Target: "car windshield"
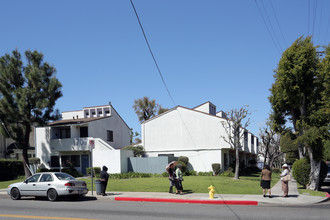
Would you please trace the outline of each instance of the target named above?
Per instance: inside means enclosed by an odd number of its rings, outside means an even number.
[[[64,173],[55,173],[55,176],[60,180],[75,180],[75,178],[68,174]]]

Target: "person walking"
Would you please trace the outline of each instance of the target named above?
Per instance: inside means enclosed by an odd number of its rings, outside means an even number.
[[[108,172],[107,174],[108,169],[105,165],[104,167],[103,165],[102,170],[100,173],[101,189],[101,195],[105,196],[107,195],[106,192],[107,184],[109,176]]]
[[[174,164],[175,166],[175,161],[171,162],[171,163],[167,165],[166,170],[169,174],[169,178],[170,184],[169,193],[173,193],[173,186],[176,186],[175,182],[176,180],[175,175]]]
[[[284,192],[284,196],[282,197],[288,197],[288,192],[289,190],[288,185],[288,181],[285,181],[284,178],[285,176],[289,175],[289,171],[288,166],[289,165],[285,164],[282,166],[283,170],[281,174],[280,173],[282,184],[282,191]]]
[[[268,192],[269,198],[272,198],[271,193],[271,189],[270,187],[271,183],[271,179],[272,171],[270,169],[269,165],[265,165],[263,170],[261,172],[261,186],[263,190],[263,197],[266,197],[266,190],[268,190]]]
[[[180,195],[183,195],[183,189],[182,185],[183,177],[182,172],[181,168],[182,170],[182,165],[180,164],[177,165],[176,173],[177,189],[176,194],[179,194],[180,192]]]

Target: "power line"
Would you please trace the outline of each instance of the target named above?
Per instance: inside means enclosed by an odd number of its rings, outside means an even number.
[[[269,29],[266,21],[258,4],[256,0],[254,1],[258,9],[259,13],[261,16],[263,21],[270,36],[276,48],[279,53],[280,55],[281,53],[281,51],[278,47],[276,43],[270,30]]]
[[[151,48],[146,35],[141,22],[140,20],[137,12],[133,2],[134,1],[130,0],[132,6],[134,11],[140,27],[142,32],[147,45],[150,53],[152,57],[157,69],[163,83],[169,96],[171,99],[174,105],[175,107],[176,105],[172,96],[167,86],[165,81],[158,64],[154,55]]]
[[[280,31],[282,37],[285,44],[285,47],[289,46],[288,45],[286,39],[287,38],[285,38],[280,25],[276,14],[275,10],[273,6],[272,1],[269,1],[274,15],[276,22]]]
[[[263,1],[261,1],[261,4],[264,10],[266,17],[267,18],[270,25],[271,29],[273,32],[274,37],[281,51],[283,51],[283,50],[279,42],[275,31],[272,24],[270,17],[269,17],[266,9],[263,3]]]

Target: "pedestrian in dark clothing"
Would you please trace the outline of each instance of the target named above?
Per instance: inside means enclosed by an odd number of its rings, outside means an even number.
[[[266,190],[268,190],[269,196],[269,198],[272,198],[271,193],[270,184],[271,186],[271,179],[272,171],[270,169],[269,165],[265,165],[264,169],[261,172],[261,186],[263,190],[263,197],[267,196],[266,195]]]
[[[175,162],[173,162],[169,164],[166,168],[166,169],[169,174],[169,178],[170,184],[169,193],[173,193],[173,186],[176,186],[176,179],[174,165],[175,167]]]
[[[105,192],[107,187],[108,177],[109,179],[109,174],[107,173],[108,169],[105,165],[104,167],[103,165],[102,170],[100,173],[101,189],[101,194],[104,196],[108,195]]]

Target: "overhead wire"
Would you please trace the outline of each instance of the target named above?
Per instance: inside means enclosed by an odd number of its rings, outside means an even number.
[[[148,40],[143,27],[138,14],[136,10],[135,6],[132,0],[130,0],[132,6],[134,11],[140,27],[142,32],[147,45],[150,53],[152,57],[162,81],[170,98],[174,105],[175,106],[176,106],[175,102],[171,94],[165,81],[162,73],[160,69],[156,59],[154,55]]]
[[[272,32],[270,30],[266,21],[259,5],[257,1],[258,0],[256,0],[254,1],[258,9],[259,13],[261,16],[263,21],[270,36],[272,40],[275,47],[280,55],[282,54],[282,52],[279,48],[274,39]]]
[[[285,49],[288,45],[286,39],[282,31],[282,30],[281,26],[279,22],[276,14],[277,14],[273,6],[272,1],[269,1],[274,15],[277,25],[280,31],[280,33],[283,39],[285,45]]]
[[[278,45],[281,50],[282,52],[283,50],[281,46],[281,44],[280,44],[275,31],[272,24],[270,17],[269,18],[268,13],[264,5],[263,1],[261,1],[261,4],[264,11],[267,19],[271,28],[272,31],[275,39]]]
[[[174,105],[175,105],[175,103],[171,94],[167,86],[163,76],[158,65],[158,64],[152,51],[146,35],[141,22],[138,15],[137,11],[132,0],[130,0],[131,4],[137,19],[142,32],[145,40],[150,52],[154,62],[157,68],[159,74],[165,87],[166,87],[167,92],[171,99]],[[181,114],[179,110],[178,111],[179,115],[182,122],[184,126],[188,133],[188,135],[192,141],[193,144],[196,149],[197,147],[195,146],[197,146],[186,124],[183,119]],[[233,213],[236,217],[236,218],[240,220],[240,218],[227,204],[227,206]],[[210,181],[213,185],[213,182],[210,177]],[[205,167],[203,160],[202,162],[203,166]],[[198,156],[200,156],[199,153]],[[224,200],[223,197],[222,200]],[[220,196],[221,198],[221,195]]]

